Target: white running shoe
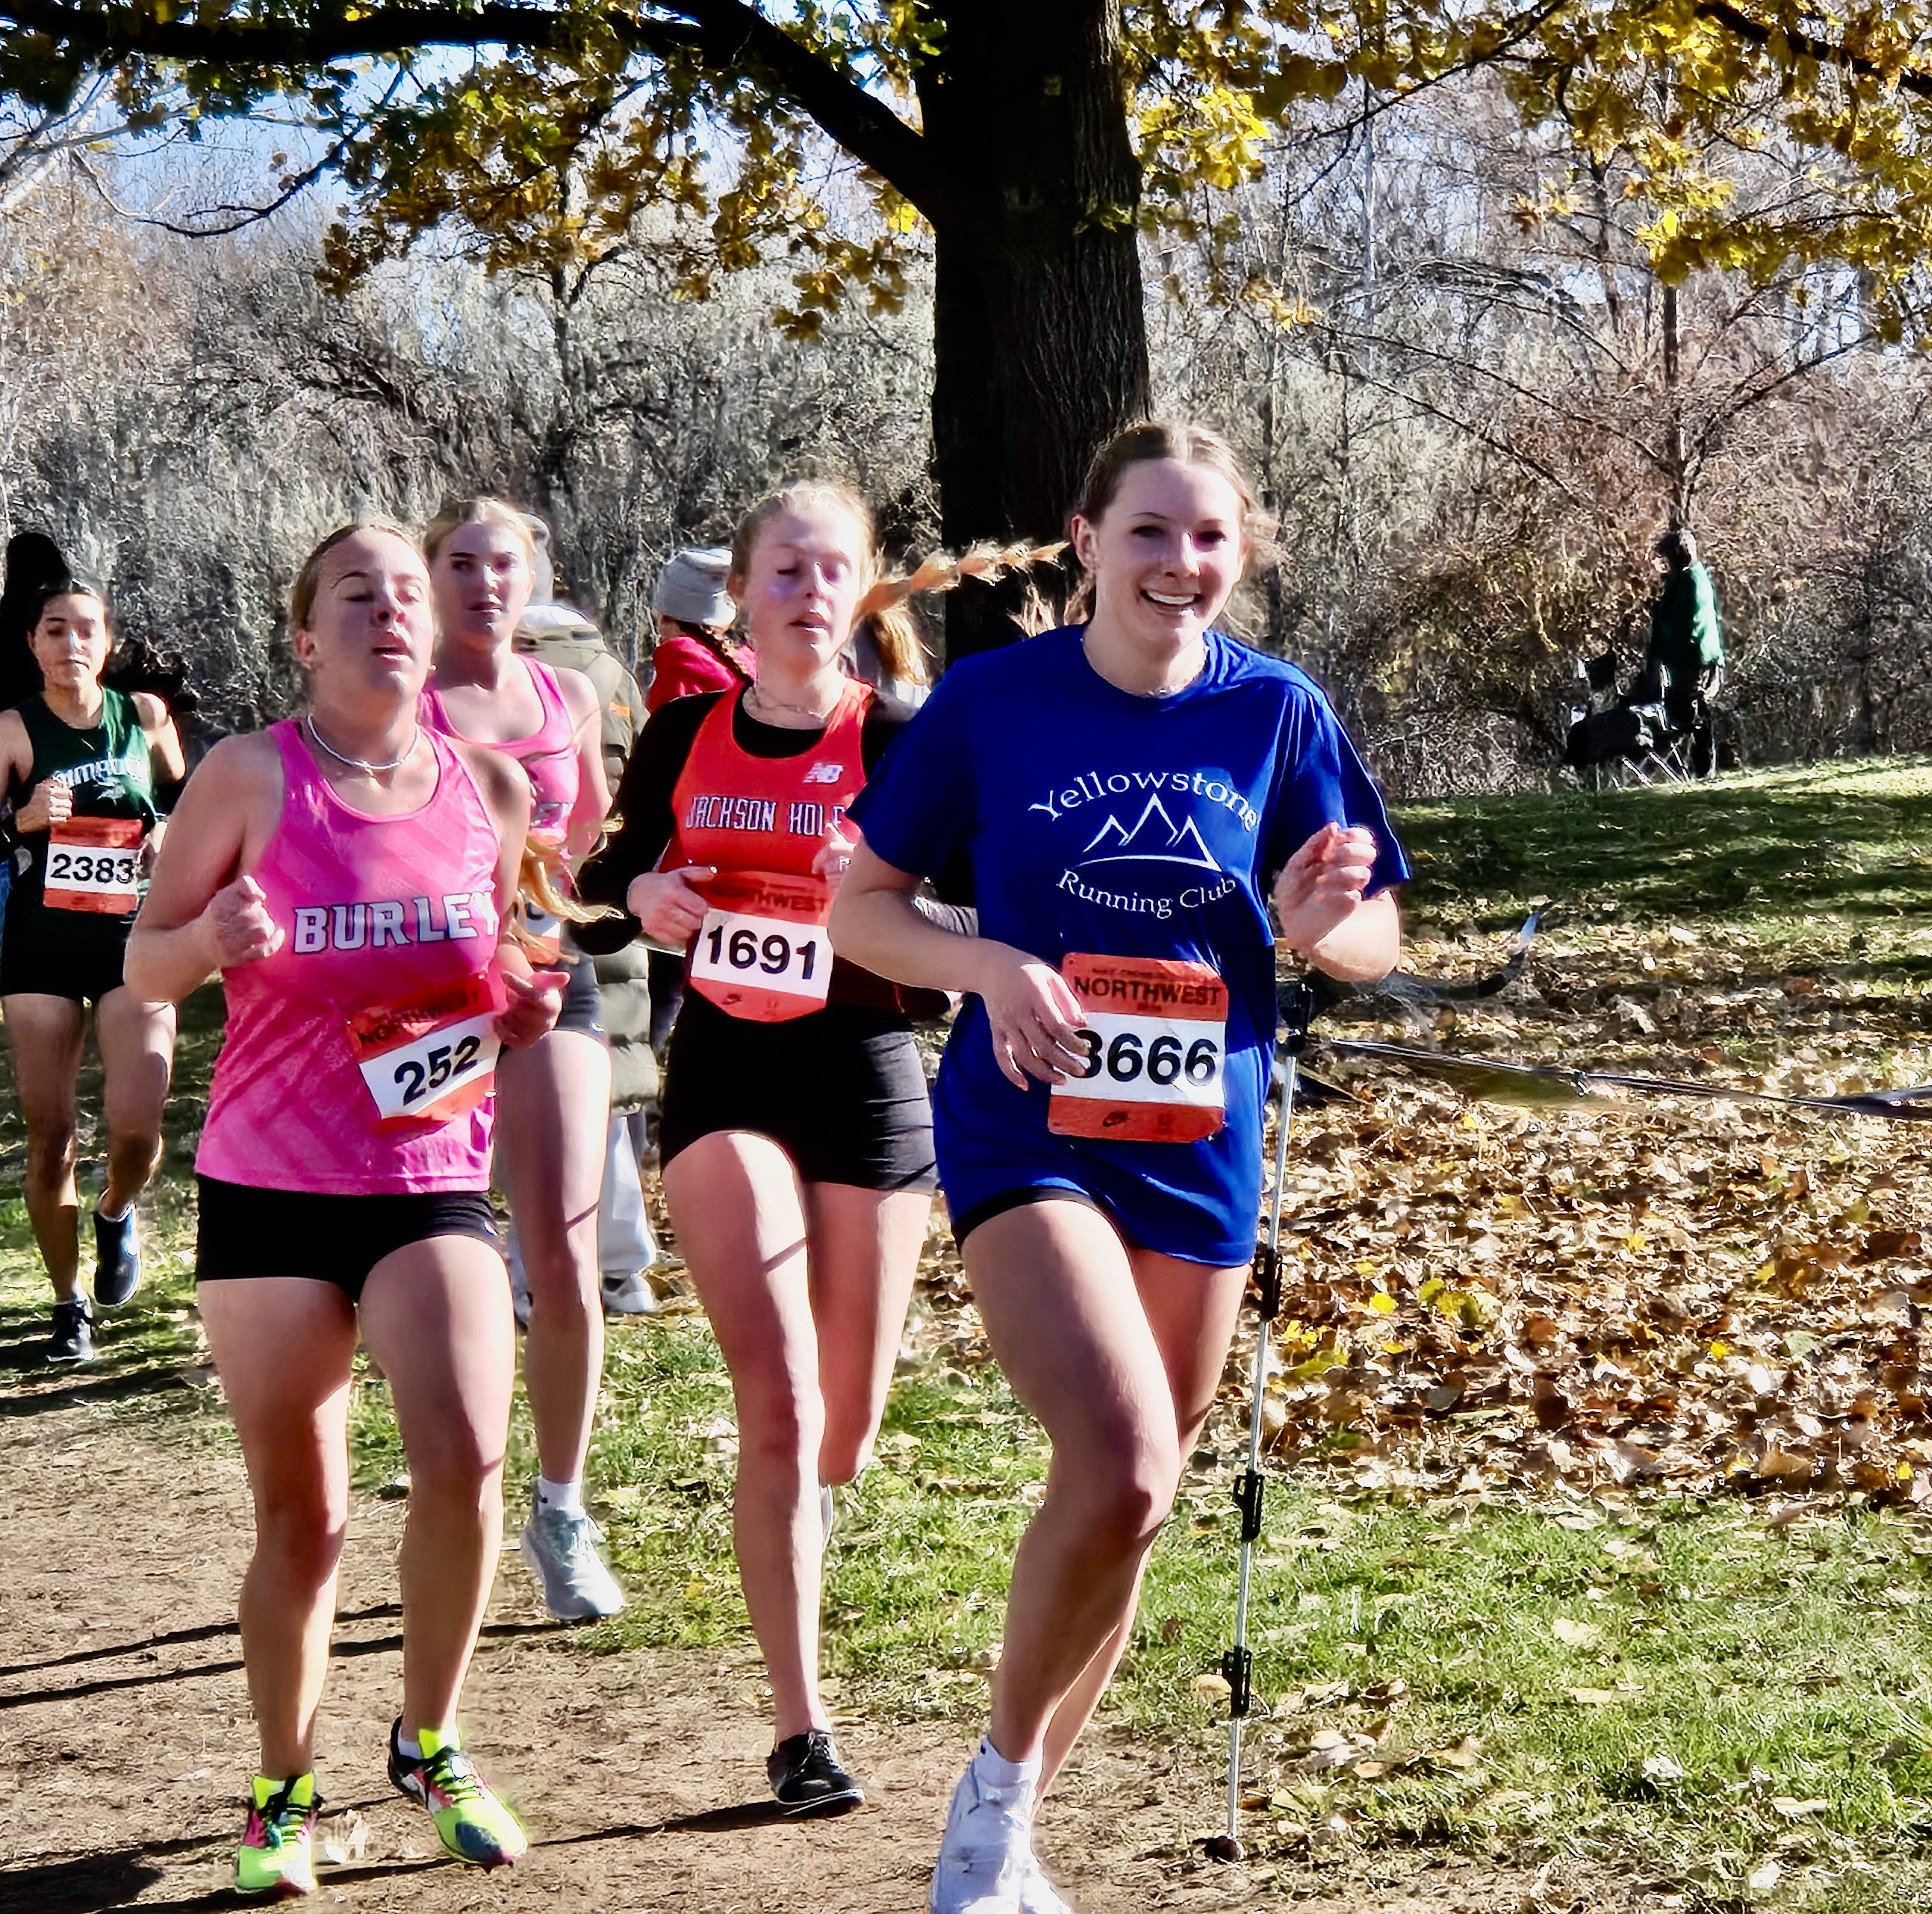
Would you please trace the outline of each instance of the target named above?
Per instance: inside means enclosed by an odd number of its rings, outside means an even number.
[[[607,1315],[646,1316],[657,1312],[658,1301],[645,1270],[640,1268],[626,1274],[615,1275],[608,1271],[602,1273],[600,1281],[602,1306]]]
[[[829,1544],[836,1524],[838,1511],[834,1490],[830,1484],[820,1484],[819,1495],[823,1541]]]
[[[1020,1914],[1076,1914],[1070,1904],[1060,1896],[1029,1850],[1027,1858],[1027,1871],[1021,1882],[1018,1903]]]
[[[980,1774],[976,1758],[966,1769],[953,1795],[928,1896],[928,1914],[1020,1914],[1022,1894],[1030,1871],[1038,1872],[1029,1847],[1036,1786],[1030,1780],[1004,1787],[994,1786]]]
[[[556,1509],[535,1508],[520,1538],[520,1553],[539,1581],[547,1610],[554,1618],[568,1621],[588,1620],[614,1615],[625,1606],[623,1594],[596,1550],[602,1534],[587,1514],[571,1514]]]

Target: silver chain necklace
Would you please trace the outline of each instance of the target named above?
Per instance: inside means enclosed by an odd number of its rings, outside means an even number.
[[[820,725],[828,722],[832,711],[837,708],[838,699],[836,696],[832,705],[823,713],[811,707],[780,700],[770,694],[755,680],[748,686],[749,694],[760,704],[808,718]]]
[[[344,766],[368,774],[386,773],[399,769],[412,756],[421,740],[421,725],[414,727],[410,742],[397,757],[384,763],[364,760],[339,752],[321,736],[311,714],[304,714],[303,724],[310,740],[320,749]]]

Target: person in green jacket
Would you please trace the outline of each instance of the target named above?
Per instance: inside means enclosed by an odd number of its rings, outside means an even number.
[[[1658,541],[1654,551],[1664,572],[1664,586],[1652,609],[1645,664],[1645,700],[1663,703],[1671,729],[1679,733],[1696,730],[1706,722],[1706,710],[1721,686],[1725,658],[1718,605],[1709,572],[1699,559],[1695,537],[1687,527],[1668,530]]]

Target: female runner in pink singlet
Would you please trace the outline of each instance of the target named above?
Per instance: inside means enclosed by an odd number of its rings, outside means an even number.
[[[255,1505],[256,1550],[242,1587],[239,1618],[262,1758],[236,1875],[242,1892],[281,1896],[313,1892],[314,1734],[326,1670],[349,1494],[346,1418],[358,1333],[387,1378],[410,1469],[409,1514],[400,1560],[404,1610],[402,1708],[389,1740],[391,1779],[428,1810],[448,1851],[486,1868],[515,1859],[525,1838],[461,1750],[458,1703],[496,1567],[514,1341],[508,1288],[489,1214],[491,1069],[499,1046],[529,1046],[555,1021],[561,979],[532,970],[508,932],[530,803],[521,771],[496,752],[439,738],[418,722],[431,649],[429,578],[419,550],[399,528],[364,524],[332,533],[304,563],[292,593],[292,644],[310,694],[301,716],[218,745],[183,794],[126,958],[129,986],[150,1000],[178,1002],[219,970],[229,1014],[199,1155],[198,1303],[247,1462]]]
[[[583,1480],[604,1358],[604,1323],[596,1225],[607,1145],[610,1070],[592,964],[581,959],[562,928],[551,920],[527,926],[554,942],[570,974],[556,1028],[500,1070],[498,1177],[507,1193],[530,1298],[524,1370],[538,1450],[538,1476],[520,1546],[552,1616],[569,1621],[607,1616],[622,1607],[622,1594],[596,1550],[599,1534],[583,1502]],[[595,844],[608,809],[598,694],[583,673],[552,669],[512,650],[512,640],[532,587],[534,544],[524,516],[503,501],[482,497],[446,506],[425,532],[437,632],[436,661],[424,700],[429,723],[446,736],[490,745],[520,760],[532,786],[532,844],[560,884],[567,879],[566,861]]]

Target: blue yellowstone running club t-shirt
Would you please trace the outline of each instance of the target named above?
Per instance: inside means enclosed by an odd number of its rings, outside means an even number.
[[[972,998],[953,1029],[934,1095],[940,1178],[956,1220],[988,1198],[1024,1187],[1063,1184],[1098,1198],[1136,1242],[1165,1253],[1228,1267],[1251,1255],[1261,1190],[1261,1116],[1277,1018],[1273,936],[1265,904],[1271,879],[1296,849],[1330,820],[1370,828],[1378,846],[1371,891],[1405,880],[1409,872],[1372,780],[1320,690],[1298,669],[1210,632],[1204,670],[1180,692],[1154,698],[1121,692],[1088,664],[1080,627],[1066,627],[953,666],[854,801],[850,813],[874,854],[899,869],[929,876],[962,844],[970,856],[980,933],[1058,967],[1068,952],[1192,961],[1212,967],[1228,989],[1225,1126],[1216,1136],[1192,1143],[1120,1142],[1050,1134],[1046,1086],[1015,1089],[994,1064],[983,1005]]]

